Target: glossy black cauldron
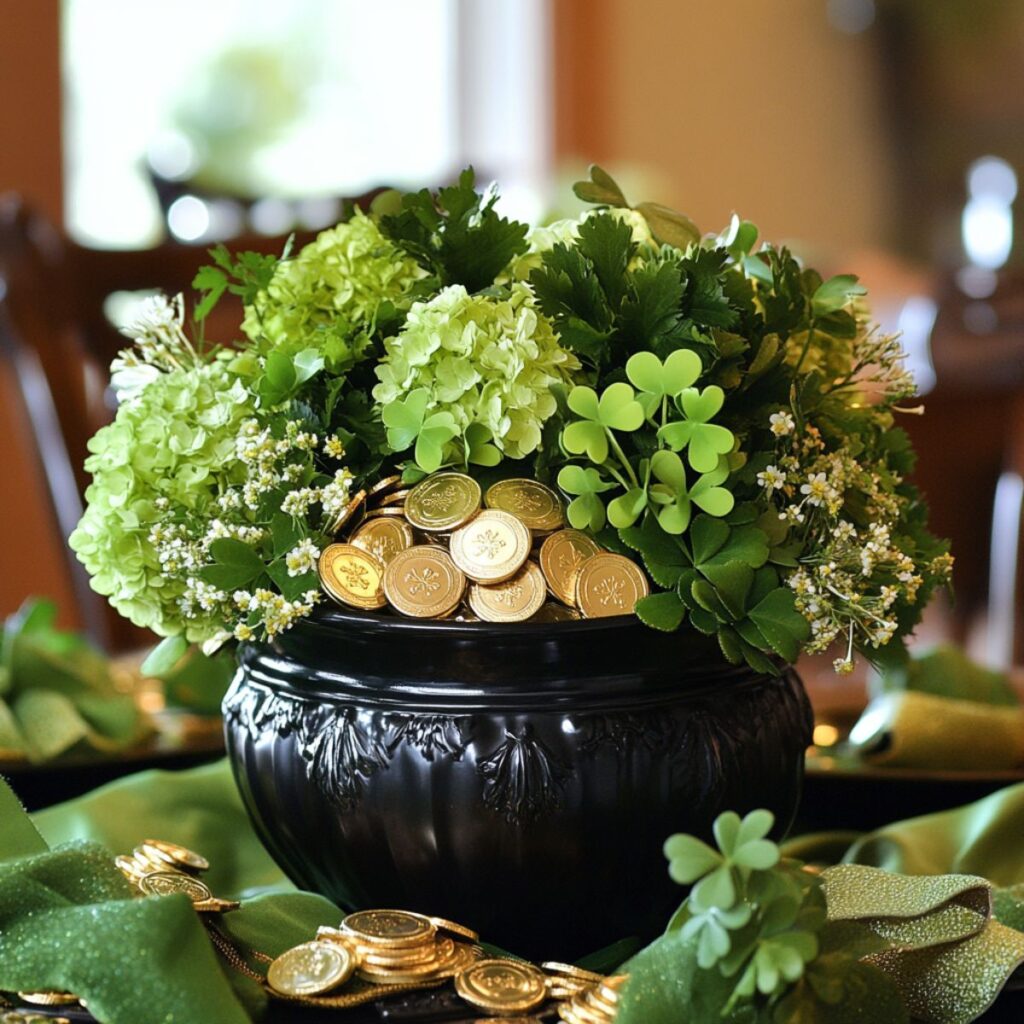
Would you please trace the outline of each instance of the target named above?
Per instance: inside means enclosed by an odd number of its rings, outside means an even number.
[[[344,907],[398,907],[442,915],[478,929],[485,939],[525,956],[570,959],[627,936],[654,937],[684,894],[667,876],[661,844],[674,831],[708,834],[714,817],[724,809],[771,808],[781,835],[795,814],[812,720],[803,686],[792,668],[775,678],[728,665],[702,636],[653,632],[632,617],[559,623],[500,625],[402,620],[381,615],[322,610],[269,644],[242,646],[239,670],[224,704],[228,751],[243,800],[268,851],[299,887],[322,893]]]

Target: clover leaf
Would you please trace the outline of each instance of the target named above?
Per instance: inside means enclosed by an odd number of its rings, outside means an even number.
[[[606,518],[604,504],[599,494],[615,487],[613,482],[606,481],[596,469],[571,465],[567,465],[559,472],[557,480],[559,487],[567,494],[575,496],[568,506],[566,513],[571,526],[581,530],[589,529],[596,532],[604,526]]]
[[[382,408],[382,419],[387,430],[388,445],[396,452],[406,450],[415,443],[414,457],[418,466],[428,473],[437,470],[443,464],[445,447],[459,432],[454,419],[449,412],[439,412],[426,416],[430,396],[426,389],[420,388],[411,392],[405,400],[396,399]]]
[[[483,424],[474,422],[470,424],[466,429],[463,436],[466,463],[490,467],[498,465],[502,459],[502,454],[494,444],[490,443],[493,435],[490,429]]]
[[[694,388],[686,388],[679,396],[677,404],[686,419],[669,423],[659,430],[658,436],[674,451],[680,451],[687,447],[688,460],[692,468],[701,473],[712,472],[718,463],[719,457],[731,451],[735,443],[735,437],[726,427],[709,422],[722,408],[725,396],[722,389],[716,385],[710,385],[701,391]]]
[[[626,374],[633,385],[641,392],[639,400],[647,417],[651,417],[659,405],[667,398],[675,398],[692,385],[700,376],[702,369],[700,357],[692,350],[681,349],[671,352],[663,363],[652,351],[636,352],[626,363]]]
[[[562,441],[567,451],[573,454],[586,454],[594,463],[601,464],[607,460],[609,448],[608,434],[611,430],[636,431],[644,421],[644,409],[635,398],[633,388],[623,382],[616,382],[605,389],[600,398],[592,388],[581,386],[574,387],[569,393],[567,401],[569,408],[582,419],[568,425],[563,432]]]
[[[682,926],[681,935],[684,939],[697,938],[697,965],[704,969],[709,969],[729,954],[732,948],[732,940],[729,933],[740,929],[748,924],[752,915],[752,908],[744,903],[727,910],[711,907],[694,915]]]
[[[612,526],[620,529],[632,526],[637,520],[648,505],[649,498],[645,487],[635,487],[629,489],[626,493],[617,497],[610,502],[608,508],[608,520]]]
[[[714,471],[702,474],[692,487],[688,486],[684,464],[675,452],[662,450],[655,453],[651,460],[651,472],[658,482],[649,488],[650,502],[659,506],[657,513],[658,522],[666,533],[677,535],[684,533],[690,522],[693,503],[711,516],[724,516],[733,509],[734,498],[728,490],[720,486],[728,476],[728,467],[722,459]]]

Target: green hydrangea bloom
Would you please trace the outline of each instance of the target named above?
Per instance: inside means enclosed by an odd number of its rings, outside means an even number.
[[[234,456],[240,422],[253,415],[253,400],[239,380],[220,361],[160,374],[119,410],[113,423],[99,430],[89,443],[90,455],[84,464],[94,479],[86,491],[87,509],[68,541],[91,576],[93,589],[109,598],[112,605],[135,624],[166,636],[179,632],[185,625],[178,602],[184,591],[184,582],[162,568],[151,534],[155,524],[193,515],[214,516],[210,504],[241,468]],[[202,639],[215,629],[190,622],[190,639]]]
[[[380,303],[385,300],[401,305],[412,285],[426,272],[382,235],[375,221],[358,210],[349,221],[325,231],[293,257],[280,262],[267,289],[259,293],[251,305],[246,306],[242,329],[263,351],[281,347],[292,353],[312,348],[323,354],[329,370],[341,372],[360,360],[368,351],[368,343],[363,330],[373,323]]]
[[[527,285],[515,283],[508,299],[469,295],[462,285],[449,286],[428,302],[413,303],[401,334],[385,340],[386,355],[376,370],[380,383],[373,390],[374,399],[383,406],[421,387],[431,394],[427,412],[450,412],[462,433],[476,422],[488,428],[497,447],[508,457],[522,458],[538,448],[544,423],[557,409],[551,390],[553,384],[569,383],[580,364],[574,355],[561,347],[548,319],[535,308],[533,295]]]

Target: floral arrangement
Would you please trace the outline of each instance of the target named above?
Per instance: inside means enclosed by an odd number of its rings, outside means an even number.
[[[630,206],[613,180],[597,166],[575,192],[596,207],[579,218],[533,229],[499,215],[494,189],[478,194],[471,169],[439,192],[388,193],[297,252],[278,257],[217,249],[193,282],[200,295],[187,333],[183,301],[156,297],[126,333],[134,342],[111,367],[119,412],[90,442],[88,507],[70,542],[100,591],[129,619],[166,637],[168,657],[187,645],[272,637],[310,613],[322,598],[315,563],[354,490],[396,470],[409,482],[449,466],[489,482],[504,476],[533,476],[562,490],[570,524],[640,562],[657,588],[635,610],[653,628],[714,634],[726,659],[765,670],[842,642],[837,671],[850,669],[855,648],[878,660],[912,629],[933,590],[950,579],[951,557],[926,530],[926,509],[907,477],[914,463],[906,435],[893,422],[915,390],[897,339],[871,326],[855,276],[823,279],[783,248],[757,245],[756,227],[736,217],[721,236],[703,236],[686,217],[655,203]],[[205,319],[225,292],[241,297],[241,338],[220,346],[204,340]]]

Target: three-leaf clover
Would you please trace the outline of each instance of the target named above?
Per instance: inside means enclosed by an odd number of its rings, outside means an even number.
[[[688,388],[680,394],[677,404],[685,419],[667,424],[660,429],[658,435],[673,451],[680,451],[686,448],[690,465],[696,472],[706,473],[715,469],[721,456],[731,451],[735,443],[735,437],[728,428],[709,422],[722,408],[725,396],[722,389],[716,385],[710,385],[699,391],[695,388]]]
[[[459,433],[458,428],[451,414],[446,412],[437,412],[427,416],[426,412],[430,397],[427,389],[421,388],[411,392],[405,400],[397,399],[385,405],[382,411],[382,419],[387,431],[388,444],[395,451],[404,451],[415,443],[414,458],[419,467],[428,473],[437,470],[444,461],[445,447]]]
[[[647,417],[651,417],[659,406],[668,398],[675,398],[696,382],[702,371],[701,358],[694,352],[683,348],[672,352],[663,363],[652,351],[636,352],[626,363],[626,375],[640,393],[639,400]]]
[[[482,423],[471,423],[466,429],[463,436],[465,451],[465,459],[467,466],[471,464],[489,467],[498,465],[502,459],[502,455],[499,449],[492,443],[492,434],[490,429]]]
[[[728,514],[733,508],[734,498],[726,488],[719,486],[727,479],[729,471],[724,459],[720,460],[714,470],[703,474],[689,488],[684,463],[675,452],[663,450],[655,453],[651,460],[651,474],[659,481],[648,488],[651,504],[659,506],[657,513],[658,522],[666,533],[677,535],[684,533],[689,525],[694,504],[710,515],[719,517]]]
[[[569,408],[581,418],[565,427],[561,440],[567,451],[573,454],[586,454],[594,463],[601,464],[607,460],[609,449],[609,434],[613,429],[626,432],[637,430],[644,421],[644,409],[634,396],[633,388],[623,382],[616,382],[605,389],[599,399],[594,389],[584,386],[574,387],[569,393],[567,401]]]
[[[571,526],[579,530],[589,529],[595,532],[604,527],[606,518],[604,504],[599,494],[615,487],[614,483],[605,480],[596,469],[571,465],[567,465],[559,472],[557,480],[559,487],[567,494],[575,496],[568,506],[566,513]]]

